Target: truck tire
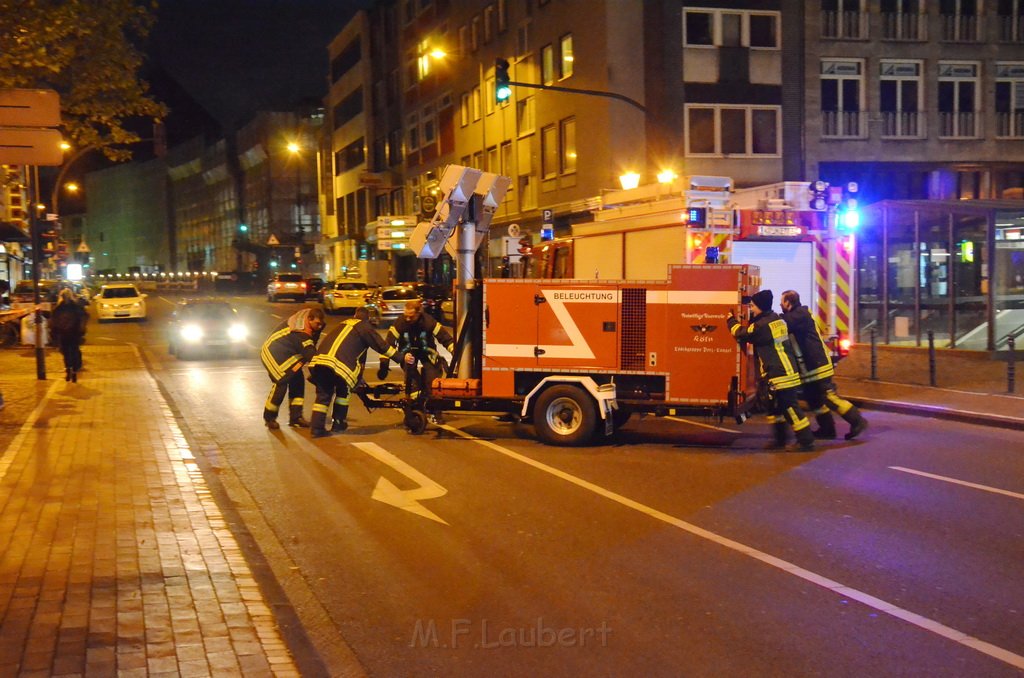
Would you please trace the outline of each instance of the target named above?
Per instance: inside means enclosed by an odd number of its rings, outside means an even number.
[[[617,431],[631,419],[632,412],[621,408],[617,408],[612,411],[612,421],[613,431]]]
[[[533,420],[538,437],[547,444],[565,446],[578,446],[587,443],[594,434],[598,417],[594,401],[588,393],[578,387],[567,385],[559,385],[546,389],[538,398],[533,414]]]

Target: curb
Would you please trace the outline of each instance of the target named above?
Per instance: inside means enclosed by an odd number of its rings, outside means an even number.
[[[852,396],[845,396],[848,400],[865,409],[882,410],[908,415],[949,420],[978,425],[1024,431],[1024,419],[951,408],[898,401],[877,399]]]

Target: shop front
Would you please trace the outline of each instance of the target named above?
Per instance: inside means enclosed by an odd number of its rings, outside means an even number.
[[[1009,338],[1024,335],[1024,201],[883,201],[865,208],[857,239],[857,315],[858,341],[867,343],[873,333],[879,344],[914,346],[927,345],[930,332],[937,347],[984,351],[1006,350]]]

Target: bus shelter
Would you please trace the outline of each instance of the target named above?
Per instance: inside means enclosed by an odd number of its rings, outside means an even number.
[[[857,312],[858,341],[867,342],[872,331],[879,344],[921,346],[932,332],[936,346],[981,351],[1006,350],[1009,338],[1024,335],[1024,201],[998,200],[942,201],[927,200],[884,201],[863,208],[857,239]]]

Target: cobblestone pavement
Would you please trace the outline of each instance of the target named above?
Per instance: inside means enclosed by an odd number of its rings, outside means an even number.
[[[60,354],[47,351],[47,381],[38,380],[32,349],[0,349],[0,386],[6,402],[0,419],[0,676],[299,676],[268,605],[195,462],[186,439],[137,352],[130,347],[85,347],[86,368],[75,385],[64,381]]]

